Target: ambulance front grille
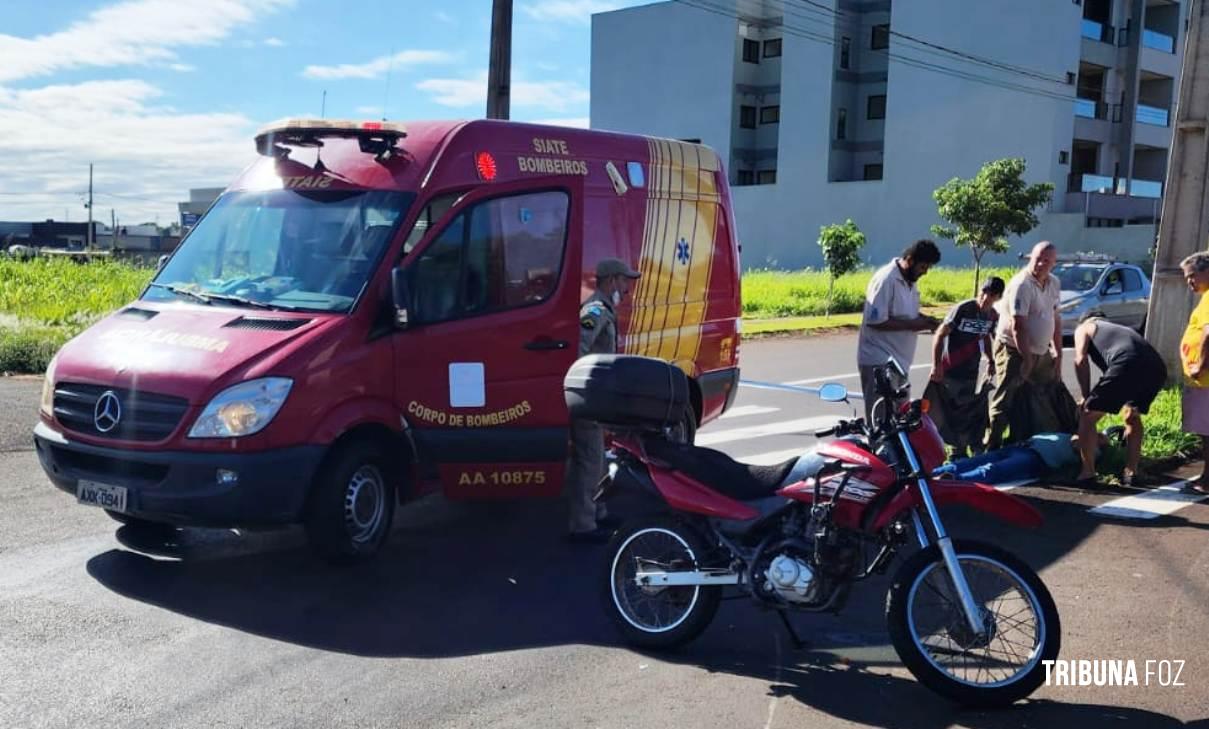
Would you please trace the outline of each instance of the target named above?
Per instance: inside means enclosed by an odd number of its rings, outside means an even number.
[[[70,430],[92,436],[122,440],[145,441],[157,441],[166,438],[173,432],[188,409],[188,401],[182,398],[120,388],[64,382],[55,385],[53,400],[54,416],[61,425]],[[108,417],[98,418],[98,400],[109,391],[116,396],[118,410],[110,408]],[[109,428],[110,418],[117,412],[116,424]]]

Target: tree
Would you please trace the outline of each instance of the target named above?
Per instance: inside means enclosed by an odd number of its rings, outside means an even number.
[[[986,163],[972,180],[954,178],[933,192],[933,196],[938,206],[938,215],[948,222],[950,226],[932,225],[932,233],[938,237],[953,240],[956,247],[970,247],[975,263],[974,292],[977,296],[982,258],[987,252],[1002,253],[1009,251],[1008,234],[1024,235],[1037,226],[1039,220],[1032,211],[1050,200],[1055,185],[1049,183],[1026,184],[1023,178],[1025,160],[1018,158],[1008,158]]]
[[[837,278],[856,269],[860,262],[859,249],[863,247],[866,241],[865,236],[850,218],[843,224],[834,224],[821,227],[818,243],[822,250],[826,268],[830,274],[827,301],[826,316],[830,316],[833,298],[834,283]]]

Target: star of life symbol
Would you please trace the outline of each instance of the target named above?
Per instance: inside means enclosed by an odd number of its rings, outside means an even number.
[[[116,394],[111,390],[103,393],[98,399],[94,408],[94,424],[99,432],[106,433],[114,429],[118,424],[121,418],[121,407],[120,402]]]
[[[685,238],[681,238],[676,245],[676,254],[677,258],[681,264],[687,264],[690,259],[690,249],[689,244]]]

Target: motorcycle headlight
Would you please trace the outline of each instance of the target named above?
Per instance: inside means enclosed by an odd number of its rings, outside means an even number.
[[[284,403],[292,387],[292,380],[288,378],[269,377],[245,382],[225,389],[213,398],[200,415],[188,434],[192,438],[223,438],[247,436],[260,431],[270,423]]]
[[[48,416],[53,416],[53,401],[55,370],[57,362],[57,356],[51,359],[46,371],[42,388],[40,404],[40,408],[41,412]]]

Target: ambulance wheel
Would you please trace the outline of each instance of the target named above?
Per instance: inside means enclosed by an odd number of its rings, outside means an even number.
[[[382,449],[372,440],[345,442],[329,455],[313,483],[304,523],[311,547],[321,555],[334,561],[352,561],[369,558],[379,551],[389,535],[396,500],[393,470]]]

